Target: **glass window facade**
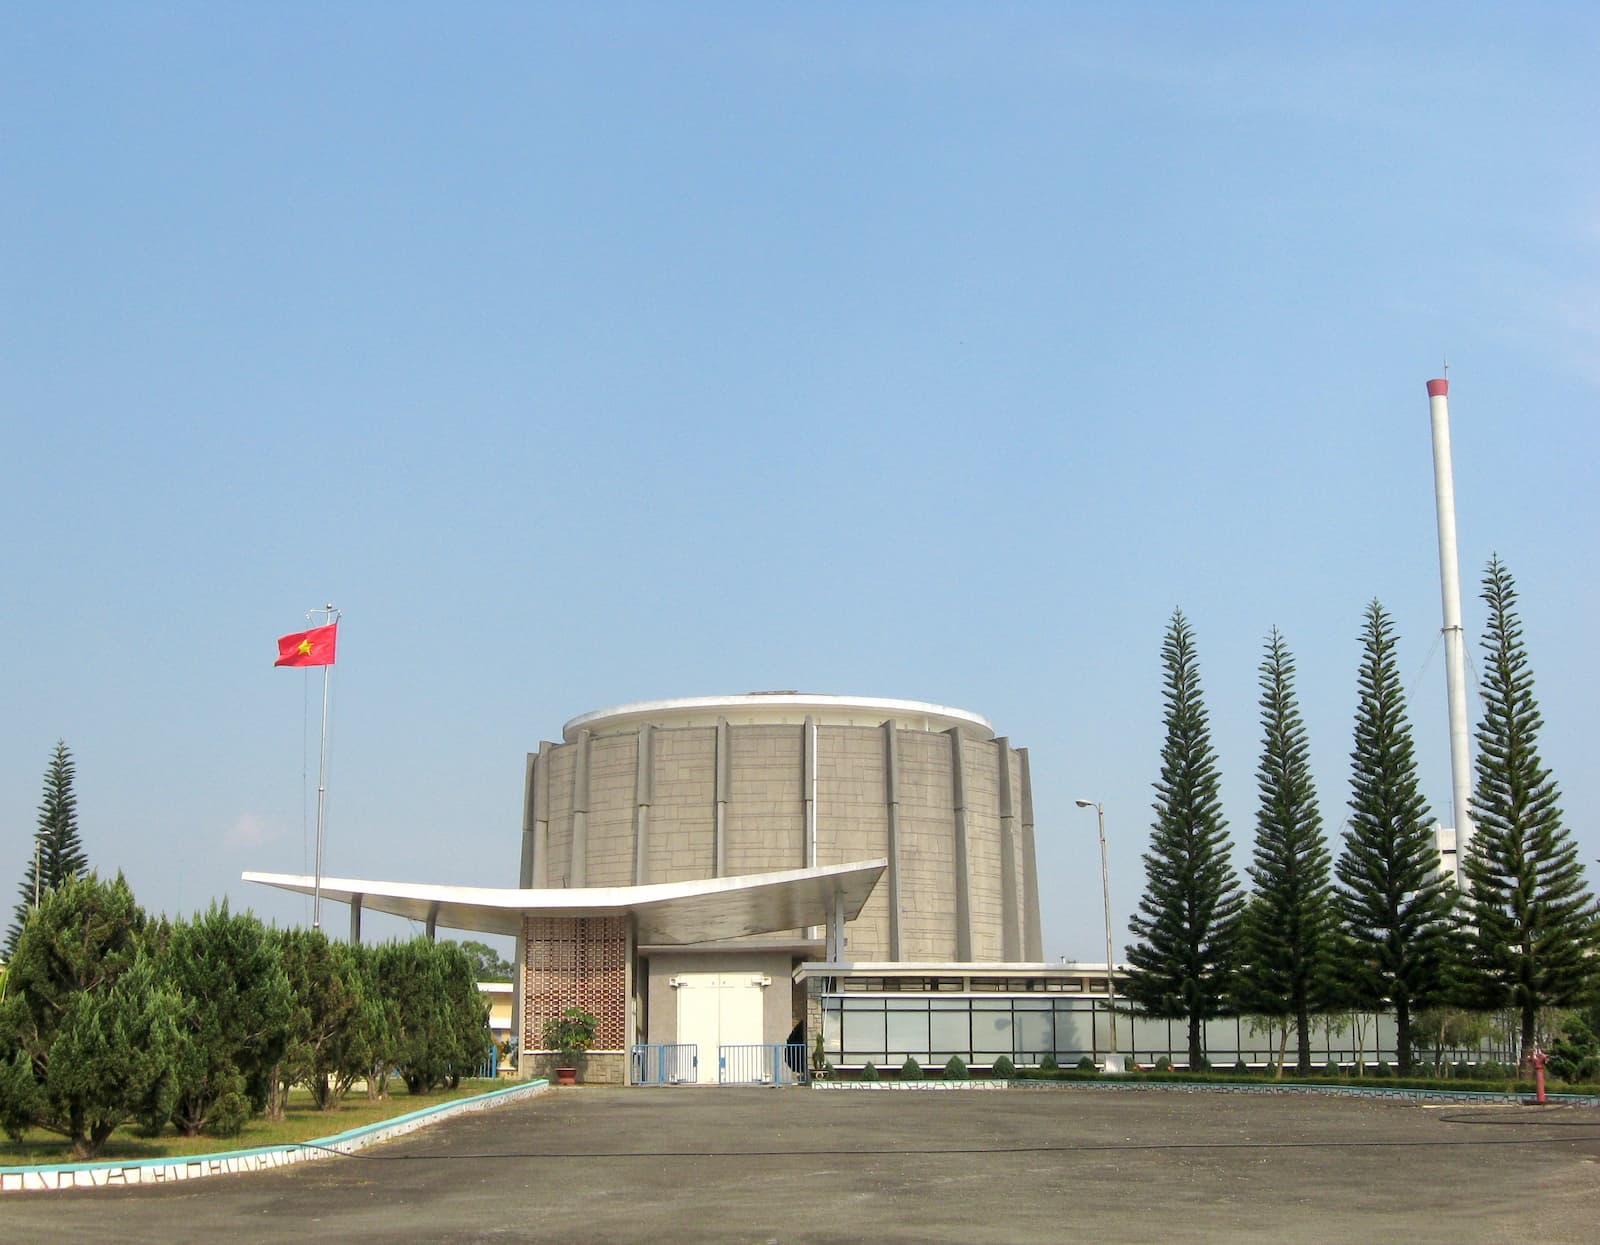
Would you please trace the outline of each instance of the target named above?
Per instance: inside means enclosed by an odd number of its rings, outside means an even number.
[[[1021,1066],[1038,1065],[1048,1053],[1066,1068],[1086,1057],[1097,1062],[1110,1052],[1110,1016],[1105,998],[1057,991],[1016,994],[981,992],[913,995],[902,990],[880,994],[846,991],[822,994],[824,1049],[829,1061],[844,1068],[871,1062],[880,1067],[897,1067],[910,1057],[927,1067],[942,1065],[953,1055],[972,1065],[988,1066],[1003,1054]],[[1359,1056],[1369,1061],[1393,1057],[1393,1023],[1389,1016],[1319,1020],[1315,1058],[1318,1062],[1353,1064]],[[1123,1004],[1116,1012],[1117,1035],[1121,1053],[1146,1066],[1165,1055],[1182,1065],[1187,1059],[1187,1023],[1131,1014]],[[1255,1031],[1249,1019],[1224,1018],[1207,1021],[1203,1032],[1212,1066],[1228,1067],[1239,1061],[1260,1066],[1275,1058],[1275,1044],[1269,1034]]]

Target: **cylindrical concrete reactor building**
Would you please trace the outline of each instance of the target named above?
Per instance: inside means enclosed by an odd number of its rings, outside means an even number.
[[[974,712],[915,701],[775,692],[642,702],[585,714],[566,723],[561,743],[545,742],[528,759],[521,886],[535,888],[628,886],[758,874],[884,858],[890,867],[848,934],[848,956],[854,962],[1008,962],[1042,960],[1028,756]]]

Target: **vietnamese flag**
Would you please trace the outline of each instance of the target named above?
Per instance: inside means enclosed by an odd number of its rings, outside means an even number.
[[[335,663],[338,623],[280,637],[278,641],[279,654],[274,666],[303,667],[328,666]]]

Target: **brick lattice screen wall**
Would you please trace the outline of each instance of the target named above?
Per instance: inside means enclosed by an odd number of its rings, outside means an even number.
[[[583,1007],[600,1020],[594,1049],[622,1050],[627,1048],[626,1014],[627,992],[628,923],[626,917],[526,917],[524,923],[526,976],[524,993],[525,1047],[541,1050],[544,1021],[559,1016],[569,1007]]]

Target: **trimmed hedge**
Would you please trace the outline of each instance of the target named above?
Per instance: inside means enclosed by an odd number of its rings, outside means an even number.
[[[1076,1082],[1102,1082],[1236,1084],[1243,1082],[1276,1085],[1328,1086],[1332,1087],[1530,1094],[1536,1091],[1532,1081],[1501,1079],[1410,1077],[1371,1075],[1365,1077],[1316,1075],[1300,1077],[1289,1074],[1277,1079],[1270,1071],[1217,1073],[1161,1072],[1147,1071],[1118,1074],[1102,1074],[1075,1069],[1047,1072],[1040,1069],[1023,1068],[1016,1071],[1016,1079]],[[1547,1085],[1548,1092],[1600,1096],[1600,1084]]]

